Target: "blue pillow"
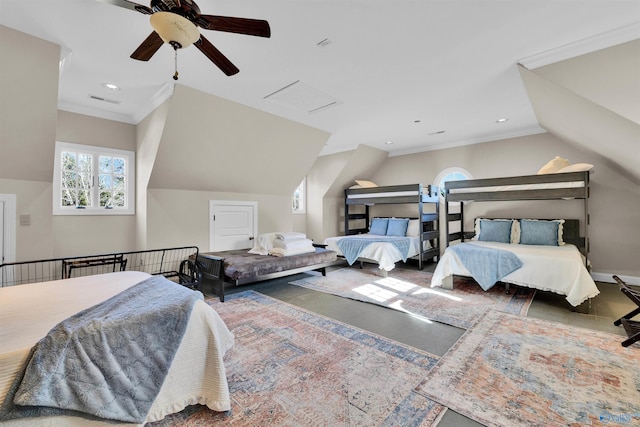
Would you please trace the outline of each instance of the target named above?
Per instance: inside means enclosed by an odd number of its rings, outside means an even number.
[[[556,221],[539,221],[522,219],[520,222],[520,244],[535,245],[559,246],[558,233],[558,228],[560,223]]]
[[[389,220],[388,227],[386,231],[386,236],[402,236],[402,237],[406,236],[406,232],[409,224],[409,219],[405,219],[391,218]]]
[[[480,232],[478,238],[479,241],[484,241],[508,243],[511,243],[511,234],[512,220],[480,220]]]
[[[369,233],[371,234],[380,235],[386,235],[387,231],[387,228],[389,220],[388,218],[373,218],[371,224]]]

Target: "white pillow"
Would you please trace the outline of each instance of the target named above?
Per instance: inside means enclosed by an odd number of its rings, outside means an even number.
[[[419,237],[420,233],[420,221],[417,219],[410,219],[409,222],[406,233],[407,238],[408,237]]]
[[[563,168],[569,166],[568,160],[557,156],[545,164],[536,174],[549,174],[556,173]]]
[[[362,187],[360,188],[369,188],[378,187],[378,185],[370,181],[362,180],[355,180],[356,183]]]
[[[593,168],[593,164],[583,163],[577,163],[562,168],[562,169],[558,170],[557,173],[564,173],[575,172],[588,171]]]

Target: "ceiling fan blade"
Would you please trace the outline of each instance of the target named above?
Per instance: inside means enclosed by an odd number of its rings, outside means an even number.
[[[269,38],[271,34],[269,23],[264,20],[231,17],[210,15],[200,15],[195,21],[196,24],[205,29],[243,34]]]
[[[239,69],[232,63],[214,46],[203,36],[201,35],[200,39],[193,44],[228,76],[234,75],[239,72]]]
[[[141,13],[149,15],[153,14],[153,11],[149,7],[127,0],[98,0],[98,1],[132,10],[137,11]]]
[[[129,57],[138,60],[144,61],[148,61],[158,50],[164,43],[164,42],[154,30]]]

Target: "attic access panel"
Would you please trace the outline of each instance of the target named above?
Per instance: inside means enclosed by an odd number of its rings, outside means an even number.
[[[264,97],[265,100],[273,101],[284,106],[312,114],[338,105],[342,102],[300,81],[296,81]]]

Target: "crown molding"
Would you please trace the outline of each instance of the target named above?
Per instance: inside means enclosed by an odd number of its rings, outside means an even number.
[[[170,83],[165,83],[138,112],[131,114],[119,113],[79,104],[59,100],[57,109],[61,110],[84,115],[136,125],[173,95],[174,84]]]
[[[143,120],[147,116],[152,112],[173,95],[174,88],[175,84],[168,82],[164,84],[137,113],[133,114],[133,118],[136,124]]]
[[[581,40],[533,55],[521,59],[517,62],[529,70],[530,70],[592,52],[634,40],[640,38],[640,21],[633,24],[600,34]]]

